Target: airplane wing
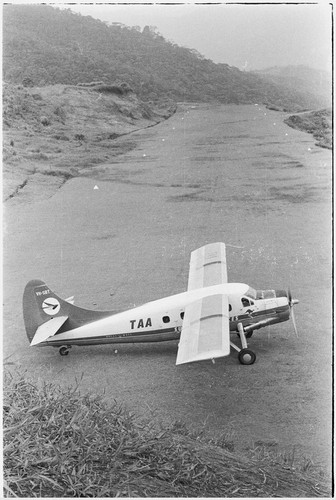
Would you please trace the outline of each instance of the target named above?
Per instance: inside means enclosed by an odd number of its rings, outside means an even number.
[[[30,342],[30,346],[33,346],[43,342],[49,337],[55,335],[68,318],[68,316],[58,316],[49,320],[38,327],[31,343]]]
[[[216,358],[229,355],[230,351],[230,333],[228,309],[228,298],[225,294],[208,295],[186,306],[178,350],[176,363],[177,365],[190,362]]]
[[[188,290],[191,290],[219,284],[227,283],[227,276],[226,255],[225,244],[219,242],[206,245],[192,252],[190,261],[188,285]]]

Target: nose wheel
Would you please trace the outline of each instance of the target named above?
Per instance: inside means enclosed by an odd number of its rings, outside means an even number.
[[[241,349],[238,354],[238,359],[241,364],[246,365],[250,365],[254,363],[256,359],[256,356],[254,352],[249,349],[245,348],[247,349]]]

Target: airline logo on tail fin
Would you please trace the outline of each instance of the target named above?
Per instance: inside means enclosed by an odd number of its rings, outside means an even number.
[[[54,316],[58,314],[61,308],[61,305],[59,301],[45,283],[34,288],[34,292],[38,305],[46,315],[50,316]]]
[[[45,299],[42,304],[42,308],[45,313],[51,316],[56,315],[59,311],[61,306],[58,300],[52,297]]]

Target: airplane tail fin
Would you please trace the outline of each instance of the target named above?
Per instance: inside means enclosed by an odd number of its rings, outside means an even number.
[[[102,318],[112,314],[111,312],[93,311],[81,308],[73,305],[72,301],[63,300],[59,297],[41,280],[31,280],[26,285],[23,296],[23,314],[26,332],[29,341],[31,345],[36,345],[44,342],[47,338],[56,334],[61,331],[64,332]]]

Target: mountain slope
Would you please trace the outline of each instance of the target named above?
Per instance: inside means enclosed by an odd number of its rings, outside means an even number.
[[[298,66],[274,67],[252,72],[254,74],[258,76],[262,76],[270,82],[284,89],[290,91],[299,89],[307,95],[318,96],[327,108],[331,106],[331,99],[332,79],[331,74],[326,71],[311,68],[301,65]]]
[[[142,99],[150,100],[159,99],[170,99],[176,101],[197,101],[201,102],[218,101],[224,103],[249,103],[256,102],[273,105],[293,111],[305,109],[315,109],[325,105],[318,96],[303,93],[295,89],[289,91],[258,75],[240,71],[225,64],[216,64],[204,58],[194,50],[183,48],[165,40],[162,36],[147,26],[142,32],[135,28],[130,28],[116,23],[108,26],[104,23],[89,16],[85,17],[67,10],[61,10],[45,5],[6,5],[3,10],[3,65],[4,81],[14,83],[29,82],[33,85],[64,84],[76,84],[80,82],[101,81],[108,83],[115,82],[127,82]]]

